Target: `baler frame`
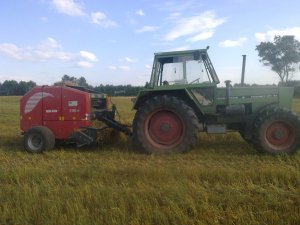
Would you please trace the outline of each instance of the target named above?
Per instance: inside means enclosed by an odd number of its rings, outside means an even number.
[[[110,98],[108,95],[81,87],[75,86],[38,86],[29,91],[21,100],[20,108],[21,116],[21,129],[24,136],[24,145],[26,150],[30,152],[41,152],[50,149],[54,147],[55,140],[62,140],[76,143],[77,147],[81,147],[87,145],[94,145],[97,141],[97,133],[105,129],[112,128],[131,136],[132,132],[129,127],[115,120],[115,116],[117,112],[117,108],[114,104],[109,108]],[[104,125],[99,128],[93,127],[92,120],[96,120],[101,121]]]

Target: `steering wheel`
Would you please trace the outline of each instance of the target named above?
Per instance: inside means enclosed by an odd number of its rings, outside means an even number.
[[[199,83],[200,78],[198,78],[194,80],[189,83],[190,84],[197,83],[195,82]]]

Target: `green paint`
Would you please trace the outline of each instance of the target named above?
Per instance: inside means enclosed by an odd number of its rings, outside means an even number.
[[[176,96],[185,100],[194,110],[199,112],[213,123],[239,123],[246,122],[253,115],[269,104],[290,109],[292,104],[293,92],[293,88],[286,87],[268,86],[246,87],[230,87],[229,106],[227,106],[226,89],[225,87],[218,88],[219,79],[207,53],[207,49],[199,49],[193,50],[155,53],[154,56],[153,68],[149,84],[149,88],[140,92],[134,102],[134,109],[138,109],[146,100],[155,96],[167,94]],[[234,108],[234,105],[245,107],[245,112],[242,112],[241,115],[227,115],[226,111],[228,107]],[[199,119],[203,120],[203,116]]]

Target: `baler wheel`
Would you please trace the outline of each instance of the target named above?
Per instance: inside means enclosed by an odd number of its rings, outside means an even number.
[[[185,152],[191,149],[195,144],[198,136],[199,128],[199,122],[192,108],[187,105],[183,100],[173,96],[164,95],[162,96],[157,96],[146,101],[143,106],[140,107],[136,113],[133,123],[133,133],[134,143],[149,153],[161,154],[175,152]]]
[[[42,126],[37,126],[30,129],[25,133],[24,138],[24,146],[26,151],[32,153],[40,153],[44,151],[53,149],[53,148],[55,144],[55,137],[51,130],[46,127]]]
[[[257,119],[254,125],[254,140],[253,138],[254,145],[259,152],[274,154],[286,153],[290,154],[295,152],[299,148],[300,144],[300,122],[298,116],[290,111],[285,109],[279,108],[271,108],[262,112]]]

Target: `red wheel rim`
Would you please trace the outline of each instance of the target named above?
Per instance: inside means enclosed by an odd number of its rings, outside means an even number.
[[[293,144],[296,134],[295,136],[295,131],[294,127],[290,124],[282,121],[278,121],[271,124],[270,125],[267,129],[266,132],[266,137],[268,142],[276,147],[277,150],[281,150],[289,147]]]
[[[151,114],[146,122],[145,128],[147,129],[145,133],[152,144],[157,147],[162,148],[170,148],[177,145],[181,140],[183,136],[184,130],[183,122],[179,116],[175,112],[167,110],[160,110]]]

